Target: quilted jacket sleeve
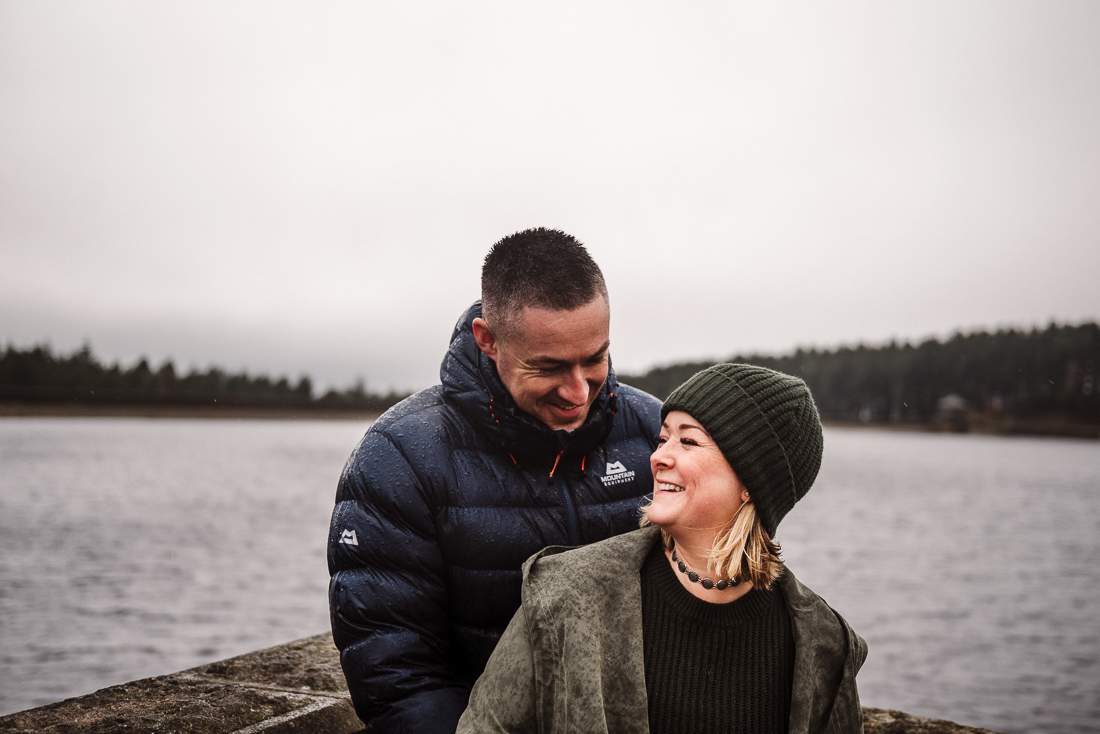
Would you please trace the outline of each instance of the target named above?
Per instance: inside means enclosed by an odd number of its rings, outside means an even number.
[[[442,556],[435,537],[436,508],[425,480],[406,459],[401,447],[376,424],[366,435],[349,460],[340,481],[329,535],[328,560],[331,577],[329,593],[332,629],[356,712],[372,732],[453,733],[468,699],[468,690],[457,683],[447,659],[449,628]]]

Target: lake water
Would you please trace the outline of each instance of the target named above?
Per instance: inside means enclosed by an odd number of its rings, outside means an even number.
[[[325,543],[336,479],[366,423],[97,418],[0,418],[0,715],[140,677],[163,674],[327,630]],[[825,460],[818,483],[779,527],[785,556],[796,574],[840,611],[868,641],[871,653],[858,679],[863,703],[1008,732],[1100,732],[1100,446],[1098,442],[827,429]]]

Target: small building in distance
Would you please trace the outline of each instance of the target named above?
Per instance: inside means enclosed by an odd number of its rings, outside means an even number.
[[[964,433],[969,431],[969,413],[967,401],[961,396],[955,393],[950,393],[936,400],[936,411],[933,417],[932,425],[936,430]]]

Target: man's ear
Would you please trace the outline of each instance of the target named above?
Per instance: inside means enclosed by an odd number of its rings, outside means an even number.
[[[495,363],[499,355],[499,341],[492,332],[487,322],[481,318],[475,318],[472,323],[472,329],[476,344],[483,353]]]

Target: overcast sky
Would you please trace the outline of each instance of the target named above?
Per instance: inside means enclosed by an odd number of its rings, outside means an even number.
[[[105,360],[174,359],[178,367],[218,365],[345,386],[361,375],[370,389],[419,388],[435,383],[451,327],[479,292],[480,261],[495,239],[537,225],[564,229],[586,243],[607,277],[612,307],[612,356],[620,373],[681,360],[950,334],[954,330],[1097,319],[1100,308],[1100,2],[853,2],[849,3],[627,2],[64,2],[0,0],[0,340],[24,347],[43,340],[66,352],[87,340]]]

